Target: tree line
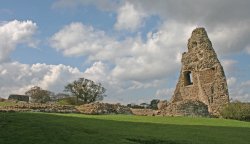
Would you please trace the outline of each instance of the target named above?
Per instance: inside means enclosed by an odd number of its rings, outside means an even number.
[[[25,95],[29,96],[31,100],[30,99],[31,102],[40,103],[45,103],[51,101],[55,101],[56,99],[70,97],[74,97],[76,105],[77,104],[80,102],[83,103],[89,103],[102,100],[106,96],[105,94],[106,90],[102,85],[101,83],[97,83],[91,80],[84,78],[79,78],[79,79],[72,82],[68,84],[64,87],[64,92],[67,92],[65,93],[60,93],[56,94],[53,92],[46,90],[43,89],[38,86],[35,86],[25,92]]]

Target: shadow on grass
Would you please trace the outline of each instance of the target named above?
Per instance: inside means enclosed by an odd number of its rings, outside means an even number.
[[[66,144],[70,143],[75,144],[124,144],[193,144],[231,144],[249,144],[250,138],[249,136],[250,132],[250,128],[240,127],[229,127],[207,126],[178,125],[168,124],[144,123],[107,120],[93,119],[95,118],[76,117],[57,115],[42,113],[0,113],[0,144],[26,144],[28,143],[45,144],[55,143]]]
[[[165,140],[150,139],[137,139],[127,138],[128,141],[134,142],[138,144],[192,144],[184,141]]]
[[[8,119],[6,118],[7,116],[6,112],[0,112],[0,129],[1,129],[8,125],[11,121],[11,119]]]

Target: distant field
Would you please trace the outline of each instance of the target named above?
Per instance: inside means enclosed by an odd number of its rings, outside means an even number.
[[[0,102],[0,106],[8,106],[15,105],[17,103],[11,102]]]
[[[140,116],[118,115],[98,115],[66,114],[27,113],[0,113],[0,144],[249,144],[250,140],[250,123],[232,120],[201,118],[179,117],[152,117]]]

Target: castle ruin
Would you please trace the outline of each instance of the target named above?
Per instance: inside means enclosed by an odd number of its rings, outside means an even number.
[[[204,103],[207,107],[210,114],[215,115],[219,115],[219,111],[223,105],[229,103],[229,97],[227,84],[226,79],[223,68],[219,61],[210,41],[204,28],[196,28],[192,33],[191,38],[189,38],[187,46],[189,51],[183,53],[181,61],[182,65],[178,82],[171,101],[171,105],[167,108],[173,110],[173,104],[175,106],[184,101],[192,101]]]

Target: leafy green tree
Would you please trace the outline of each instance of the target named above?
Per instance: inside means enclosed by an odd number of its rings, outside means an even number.
[[[145,103],[141,103],[140,106],[144,108],[149,108],[149,104]]]
[[[153,99],[150,103],[150,108],[152,109],[156,109],[154,110],[158,109],[157,104],[161,101],[158,99]]]
[[[84,102],[85,103],[89,103],[97,101],[103,100],[103,99],[106,95],[104,94],[106,90],[104,87],[102,87],[101,83],[96,83],[91,80],[83,78],[78,78],[80,79],[73,81],[75,82],[69,83],[66,87],[65,85],[65,90],[66,92],[70,92],[72,95],[76,97],[76,102],[78,105],[78,99]]]
[[[32,87],[30,90],[29,90],[25,92],[25,95],[29,96],[31,98],[31,102],[40,103],[45,103],[49,101],[50,101],[50,96],[54,95],[54,93],[46,90],[44,90],[41,88],[37,86]]]

